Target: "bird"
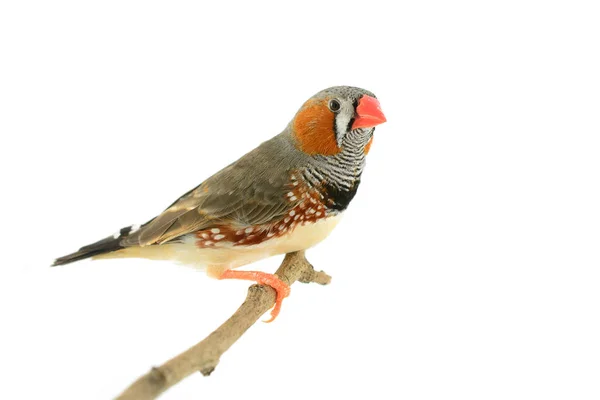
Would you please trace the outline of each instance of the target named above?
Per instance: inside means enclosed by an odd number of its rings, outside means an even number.
[[[355,196],[372,142],[375,127],[387,121],[377,98],[371,91],[351,86],[335,86],[320,91],[304,103],[284,130],[216,173],[182,196],[156,217],[143,224],[124,227],[113,235],[83,247],[71,254],[55,259],[53,267],[85,259],[136,258],[171,261],[205,270],[210,277],[221,279],[243,279],[270,286],[276,291],[276,300],[268,322],[274,321],[280,311],[283,300],[290,294],[290,287],[274,274],[235,269],[265,258],[308,249],[325,239],[335,227]]]

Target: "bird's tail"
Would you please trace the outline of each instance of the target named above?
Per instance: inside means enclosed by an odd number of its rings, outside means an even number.
[[[119,233],[112,236],[110,236],[99,241],[83,247],[76,252],[56,259],[51,266],[57,266],[66,264],[92,257],[121,250],[125,247],[121,245],[123,238],[129,235],[133,227],[132,226],[121,229]]]

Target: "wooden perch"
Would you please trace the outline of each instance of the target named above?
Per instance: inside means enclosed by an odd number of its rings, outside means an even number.
[[[122,400],[136,400],[155,399],[165,391],[193,373],[198,371],[207,376],[216,368],[221,356],[234,343],[267,311],[275,304],[275,290],[268,286],[254,285],[249,288],[246,300],[232,316],[206,338],[192,347],[168,361],[161,366],[152,368],[149,372],[138,379],[123,392],[117,399]],[[330,283],[331,277],[325,273],[315,271],[312,266],[306,259],[303,251],[287,254],[275,274],[286,283],[290,285],[296,281],[307,283],[314,282],[324,285]]]

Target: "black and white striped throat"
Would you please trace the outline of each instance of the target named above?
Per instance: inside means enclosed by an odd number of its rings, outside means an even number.
[[[349,131],[344,138],[341,147],[342,151],[334,155],[329,156],[317,155],[312,158],[304,173],[304,177],[309,185],[314,186],[321,185],[324,181],[340,190],[352,191],[359,180],[365,165],[365,148],[373,134],[374,128],[368,128],[366,129],[358,129]]]

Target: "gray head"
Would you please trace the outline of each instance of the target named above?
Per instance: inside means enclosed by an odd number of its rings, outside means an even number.
[[[321,91],[308,100],[297,113],[291,124],[292,132],[296,139],[298,148],[308,154],[333,155],[339,153],[344,145],[345,138],[351,137],[350,133],[354,131],[366,131],[370,135],[376,126],[386,121],[376,97],[372,92],[359,88],[347,86],[336,86]]]

